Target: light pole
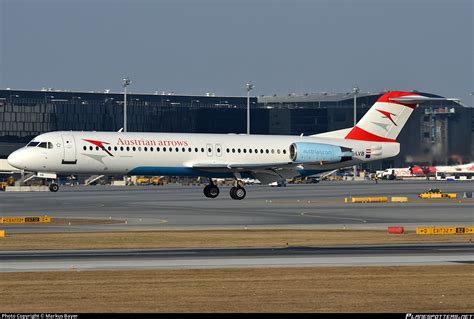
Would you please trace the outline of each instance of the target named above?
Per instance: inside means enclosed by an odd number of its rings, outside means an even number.
[[[247,96],[247,135],[250,135],[250,92],[254,87],[254,86],[251,81],[246,84]]]
[[[124,115],[123,128],[123,132],[127,132],[127,88],[131,83],[130,79],[127,77],[122,80],[122,84],[124,89]]]
[[[354,122],[354,126],[356,125],[357,119],[356,111],[357,99],[357,95],[359,92],[360,91],[358,87],[354,87],[353,90],[354,97],[353,110],[354,114],[353,118]]]
[[[354,116],[353,114],[354,127],[356,126],[357,120],[356,105],[357,107],[357,95],[359,92],[360,91],[358,87],[354,87],[353,90],[354,97],[353,110]],[[355,179],[357,172],[357,165],[354,165],[353,168],[353,175],[354,179]]]

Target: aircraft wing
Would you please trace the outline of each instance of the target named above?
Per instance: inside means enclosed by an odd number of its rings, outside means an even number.
[[[296,164],[289,162],[281,162],[277,163],[262,163],[258,164],[238,163],[228,164],[230,163],[194,163],[189,166],[196,169],[209,170],[218,170],[227,169],[233,171],[242,171],[263,170],[268,169],[270,170],[290,167],[291,166],[296,166]]]
[[[281,162],[277,163],[262,163],[258,164],[238,163],[229,164],[227,163],[194,163],[190,165],[190,167],[206,171],[227,171],[238,174],[245,172],[248,173],[261,182],[267,184],[274,182],[278,182],[296,176],[295,171],[298,164],[287,162]]]

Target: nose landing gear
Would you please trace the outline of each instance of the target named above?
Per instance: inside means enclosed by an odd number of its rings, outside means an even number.
[[[59,185],[53,182],[49,184],[49,190],[52,192],[57,192],[59,189]]]

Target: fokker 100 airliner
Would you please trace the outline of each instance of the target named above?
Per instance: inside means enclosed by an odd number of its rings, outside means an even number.
[[[51,181],[49,187],[51,191],[57,191],[59,187],[55,181],[58,175],[80,174],[200,176],[209,178],[209,184],[204,187],[204,195],[209,198],[216,198],[220,193],[212,178],[234,178],[235,183],[230,192],[230,198],[240,200],[246,196],[246,192],[239,180],[245,178],[259,179],[264,184],[283,181],[289,178],[312,175],[327,171],[396,156],[399,152],[400,144],[395,140],[418,103],[431,99],[418,93],[394,91],[383,94],[354,127],[310,136],[280,136],[229,134],[154,133],[126,132],[84,132],[62,131],[45,133],[36,137],[24,147],[12,153],[8,158],[8,163],[19,169],[36,173],[37,177],[45,178]]]

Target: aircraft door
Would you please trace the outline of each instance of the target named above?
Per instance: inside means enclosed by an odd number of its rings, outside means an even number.
[[[212,157],[213,155],[213,148],[212,144],[207,144],[206,147],[207,151],[207,155],[208,157]]]
[[[215,147],[217,157],[220,157],[222,154],[222,149],[221,144],[216,144]]]
[[[73,135],[62,135],[63,145],[63,157],[62,164],[76,164],[77,162],[76,151],[75,140]]]

